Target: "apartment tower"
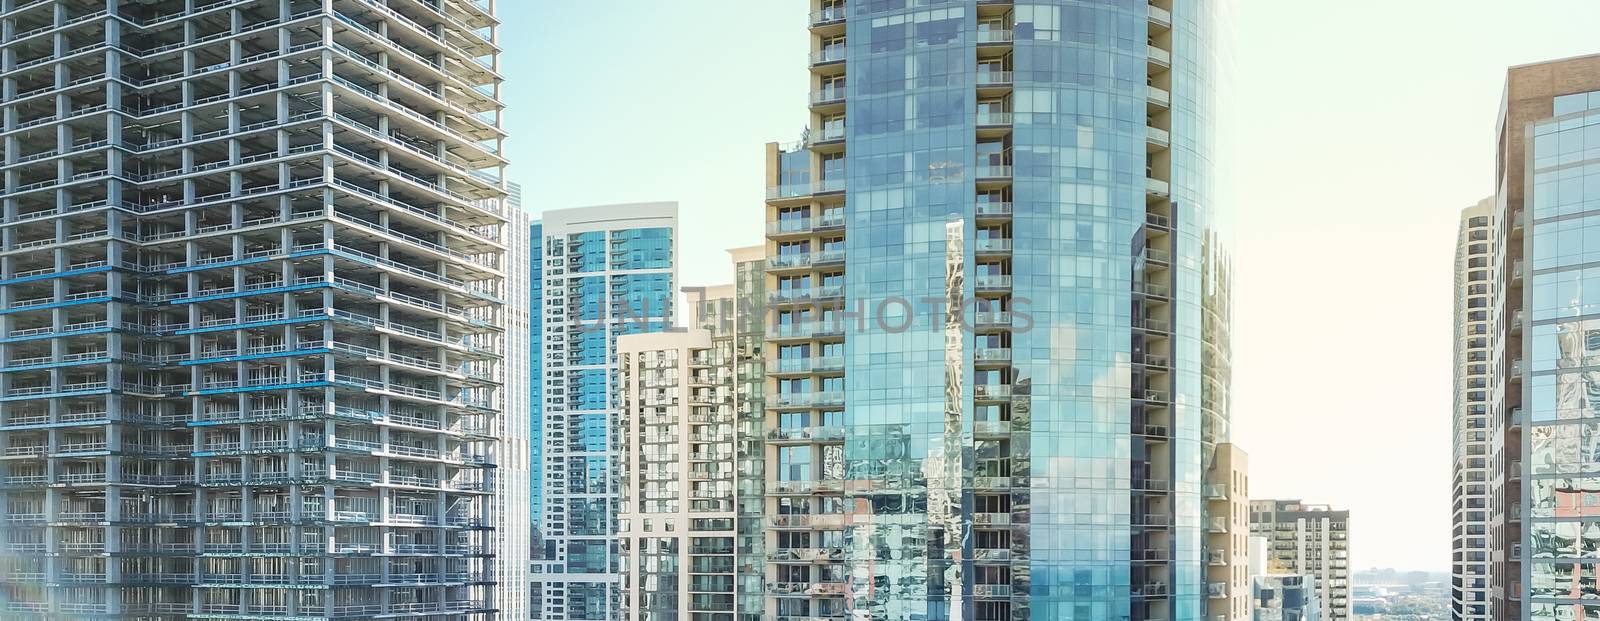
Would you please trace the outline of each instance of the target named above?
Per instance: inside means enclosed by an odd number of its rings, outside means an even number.
[[[1496,211],[1491,226],[1495,241],[1492,364],[1490,403],[1491,616],[1495,619],[1558,619],[1592,615],[1596,566],[1594,558],[1600,515],[1591,509],[1600,480],[1592,474],[1600,464],[1591,439],[1599,432],[1594,374],[1589,368],[1600,354],[1600,304],[1586,283],[1593,274],[1588,252],[1599,245],[1586,236],[1590,223],[1600,227],[1600,117],[1600,56],[1589,56],[1514,67],[1508,70],[1498,130]]]
[[[1461,212],[1455,256],[1454,337],[1452,451],[1452,618],[1458,621],[1489,621],[1489,539],[1488,535],[1489,389],[1491,375],[1490,348],[1494,284],[1492,264],[1494,260],[1494,198],[1489,198]]]
[[[1250,501],[1250,526],[1252,534],[1266,539],[1268,547],[1263,565],[1274,572],[1309,575],[1314,579],[1314,586],[1322,608],[1322,618],[1328,621],[1348,621],[1351,617],[1349,546],[1349,511],[1335,510],[1328,506],[1306,504],[1298,500],[1263,499]]]
[[[752,535],[740,532],[739,522],[747,520],[738,505],[749,495],[740,488],[747,474],[739,472],[741,457],[736,434],[742,411],[759,415],[762,408],[742,406],[753,396],[758,398],[761,381],[759,312],[747,289],[726,285],[690,292],[691,328],[683,331],[625,335],[618,339],[623,410],[619,440],[621,467],[618,529],[622,562],[622,611],[615,618],[644,620],[670,618],[698,621],[734,621],[736,611],[761,611],[764,602],[758,597],[744,607],[735,599],[740,575],[759,575],[761,564],[745,562],[750,540],[759,541],[759,530]],[[760,284],[759,247],[740,253],[755,256],[754,278],[740,279],[745,285]]]
[[[544,547],[537,565],[537,618],[596,620],[615,618],[620,601],[617,527],[620,443],[622,409],[616,337],[626,334],[664,331],[672,325],[677,260],[677,205],[673,203],[641,203],[543,211],[536,231],[542,236],[534,244],[542,252],[541,277],[535,296],[541,305],[540,403],[540,533]]]
[[[487,618],[496,609],[492,502],[503,396],[504,217],[496,22],[492,3],[346,0],[0,0],[0,133],[4,187],[0,192],[0,509],[0,618],[258,619]]]
[[[1210,598],[1229,598],[1228,586],[1212,591],[1205,483],[1228,483],[1214,463],[1228,436],[1228,270],[1218,206],[1212,203],[1215,3],[1192,0],[1088,4],[1063,0],[914,3],[877,0],[811,1],[808,130],[798,144],[768,146],[766,416],[767,618],[1022,619],[1193,619],[1208,614]]]

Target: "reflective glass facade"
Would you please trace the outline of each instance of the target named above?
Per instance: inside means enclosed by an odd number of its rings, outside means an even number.
[[[541,534],[544,541],[538,614],[555,619],[609,619],[620,611],[618,580],[620,566],[616,539],[619,471],[615,461],[621,412],[616,346],[619,335],[662,331],[671,325],[675,282],[677,206],[671,203],[647,203],[546,211],[541,214],[542,281],[538,293],[542,309],[541,373]]]
[[[1202,2],[1014,2],[860,0],[813,2],[810,128],[800,144],[769,150],[767,416],[768,615],[829,618],[860,614],[892,619],[1198,619],[1211,615],[1208,599],[1229,597],[1227,581],[1213,584],[1205,563],[1208,495],[1217,443],[1227,441],[1227,262],[1210,193],[1213,6]]]
[[[1527,246],[1529,335],[1526,362],[1516,361],[1511,373],[1526,373],[1524,409],[1528,414],[1527,467],[1529,510],[1525,518],[1529,604],[1530,619],[1576,618],[1562,609],[1583,611],[1593,599],[1600,564],[1594,561],[1594,551],[1600,548],[1600,514],[1593,506],[1600,503],[1600,480],[1592,476],[1600,459],[1600,376],[1592,367],[1600,363],[1600,268],[1592,267],[1600,255],[1600,95],[1578,94],[1555,98],[1555,119],[1535,124],[1529,130],[1530,177],[1526,199],[1531,211],[1531,233]]]
[[[1589,474],[1600,460],[1589,439],[1596,416],[1591,391],[1591,359],[1599,343],[1593,334],[1600,301],[1592,292],[1590,257],[1600,241],[1588,234],[1589,222],[1600,215],[1600,69],[1600,54],[1512,67],[1508,70],[1499,118],[1495,210],[1490,226],[1494,243],[1492,324],[1488,346],[1490,363],[1488,463],[1489,615],[1493,619],[1542,620],[1592,617],[1596,566],[1588,561],[1600,523],[1591,508]]]

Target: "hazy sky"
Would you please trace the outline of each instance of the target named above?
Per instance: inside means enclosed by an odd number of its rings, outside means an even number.
[[[1458,211],[1492,192],[1493,130],[1505,69],[1508,65],[1600,52],[1600,3],[1593,0],[1232,0],[1225,19],[1219,197],[1234,210],[1236,278],[1234,439],[1251,454],[1251,497],[1292,497],[1349,508],[1353,514],[1352,554],[1356,565],[1448,570],[1450,527],[1450,365],[1452,249]],[[536,209],[671,199],[682,203],[684,283],[711,284],[732,280],[724,249],[761,242],[764,142],[795,140],[805,123],[806,2],[802,0],[589,0],[500,0],[513,179],[525,185],[525,203]]]

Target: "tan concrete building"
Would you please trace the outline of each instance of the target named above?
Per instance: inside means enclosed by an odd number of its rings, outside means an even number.
[[[1455,265],[1452,454],[1452,602],[1453,618],[1462,621],[1487,621],[1489,617],[1488,473],[1489,447],[1488,398],[1492,371],[1489,346],[1494,292],[1493,264],[1494,256],[1494,201],[1492,197],[1462,211],[1456,246]]]
[[[1312,575],[1315,579],[1317,592],[1323,607],[1325,621],[1345,621],[1351,618],[1349,543],[1349,511],[1335,510],[1329,506],[1306,504],[1297,499],[1291,500],[1262,499],[1250,501],[1250,529],[1252,534],[1268,538],[1268,548],[1264,566],[1280,568],[1285,573]]]
[[[1212,468],[1208,470],[1205,483],[1207,544],[1207,619],[1214,621],[1241,621],[1250,618],[1251,581],[1250,566],[1250,533],[1248,455],[1233,443],[1217,444]]]
[[[735,509],[732,401],[729,360],[713,347],[710,333],[703,330],[623,335],[617,340],[623,410],[619,425],[619,490],[618,539],[622,562],[620,618],[646,620],[660,617],[686,619],[731,619],[733,610]]]
[[[749,423],[761,419],[762,335],[758,288],[764,267],[761,247],[731,250],[737,284],[690,290],[688,302],[691,328],[677,331],[622,335],[617,340],[620,380],[618,538],[621,562],[619,618],[646,621],[668,617],[688,621],[732,621],[736,612],[761,610],[764,605],[760,567],[764,561],[760,490],[762,434]]]

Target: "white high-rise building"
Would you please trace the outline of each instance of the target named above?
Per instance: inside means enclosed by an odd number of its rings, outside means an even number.
[[[514,472],[514,426],[506,423],[505,312],[507,286],[500,88],[493,0],[0,0],[0,448],[0,619],[485,619],[515,610],[496,598],[496,526],[494,495]]]
[[[540,382],[540,465],[535,494],[543,544],[536,577],[540,619],[611,619],[617,611],[620,564],[617,540],[619,423],[622,411],[616,338],[624,334],[664,331],[672,325],[677,263],[677,204],[645,203],[544,211],[530,238],[542,255],[540,282],[535,297],[541,305]]]

